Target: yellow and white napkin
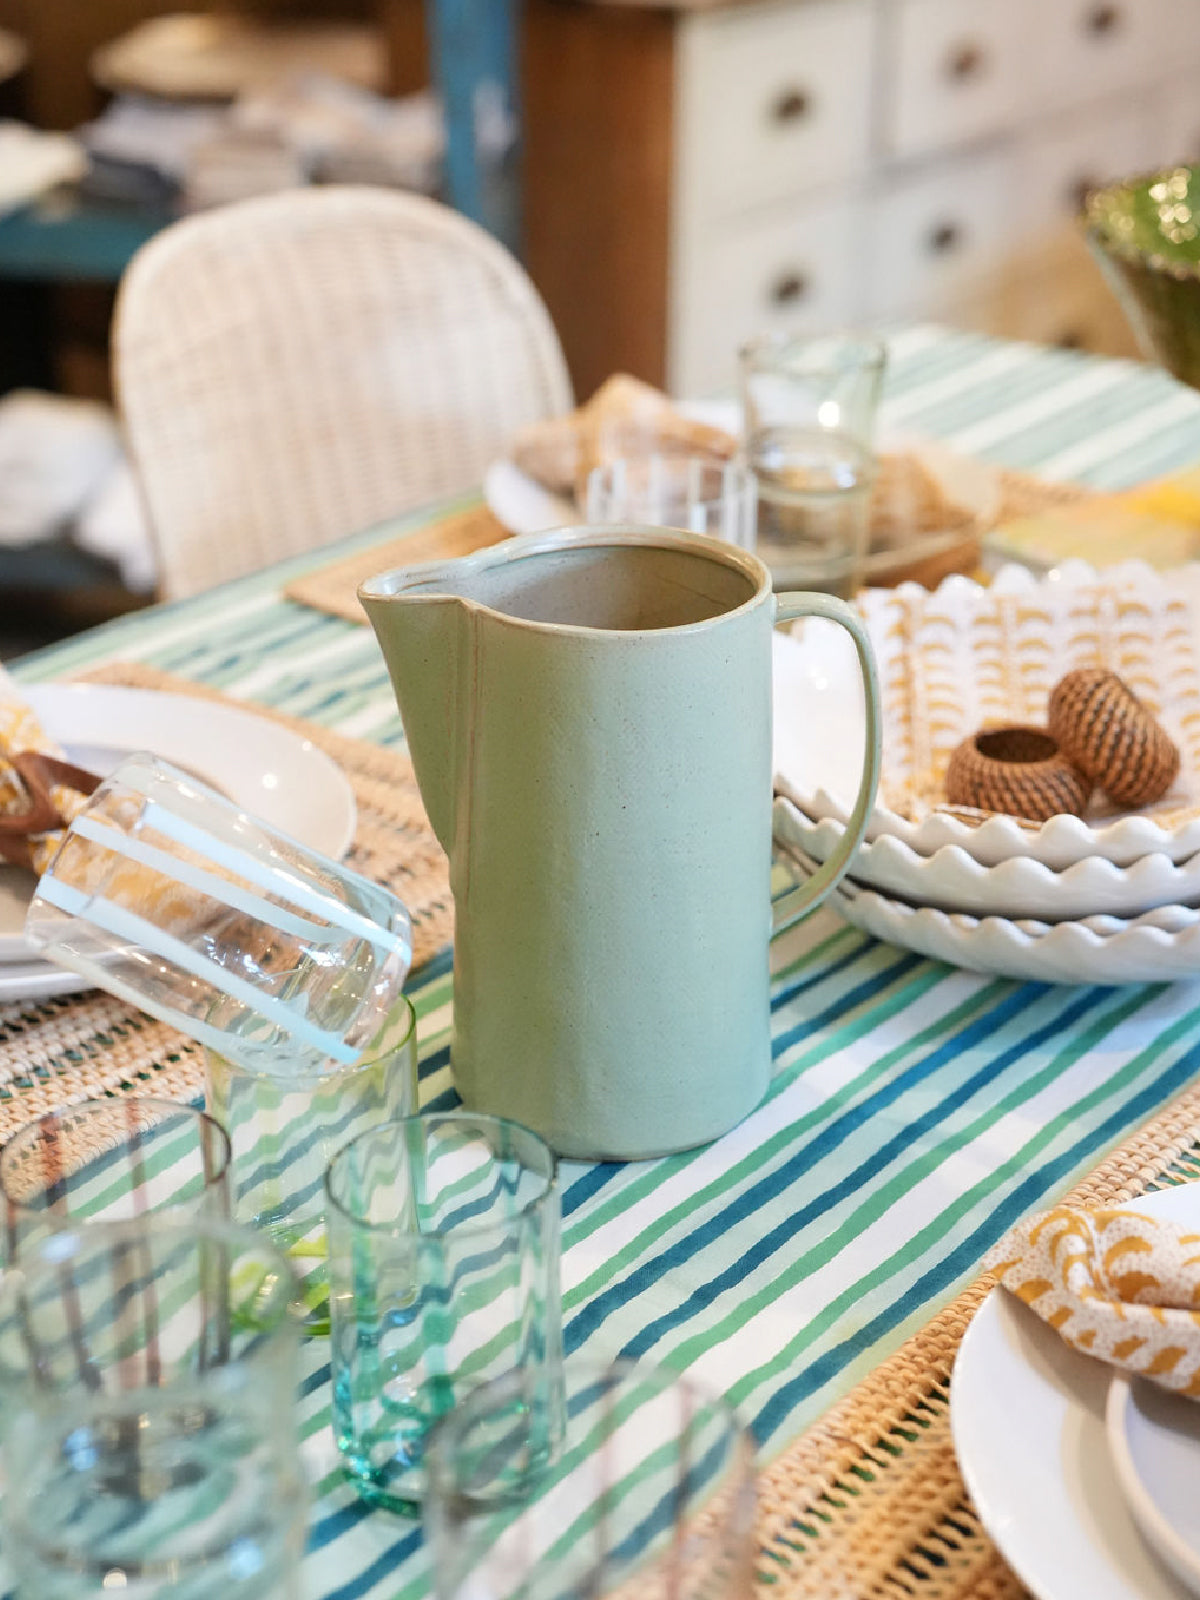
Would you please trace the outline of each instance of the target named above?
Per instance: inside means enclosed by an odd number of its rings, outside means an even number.
[[[1200,1234],[1125,1208],[1086,1210],[1060,1206],[1030,1218],[1013,1229],[990,1251],[984,1263],[1004,1287],[1024,1301],[1074,1348],[1154,1381],[1175,1392],[1200,1398]]]
[[[29,751],[64,759],[64,752],[45,730],[10,675],[0,666],[0,815],[11,816],[25,812],[30,807],[31,797],[20,775],[12,764],[12,756]],[[29,837],[29,859],[33,869],[41,874],[61,840],[61,829]],[[51,800],[64,822],[69,822],[84,803],[85,797],[77,791],[61,784],[50,789]]]

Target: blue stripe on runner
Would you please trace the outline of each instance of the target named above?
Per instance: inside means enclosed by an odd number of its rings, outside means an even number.
[[[924,958],[905,951],[882,970],[856,987],[830,1001],[824,1010],[816,1015],[779,1034],[772,1042],[772,1054],[777,1058],[785,1053],[803,1038],[809,1037],[841,1020],[845,1014],[875,998],[895,980],[910,973],[923,963]],[[814,988],[825,978],[823,974],[801,989]],[[865,953],[874,957],[880,947],[868,945]]]
[[[752,1424],[756,1437],[765,1442],[806,1396],[816,1392],[860,1352],[868,1348],[932,1299],[944,1297],[965,1275],[976,1271],[983,1255],[1021,1217],[1044,1202],[1062,1181],[1114,1142],[1131,1126],[1136,1126],[1189,1082],[1200,1068],[1200,1045],[1194,1045],[1179,1061],[1119,1107],[1069,1149],[1029,1173],[974,1231],[887,1309],[849,1339],[824,1354],[795,1379],[780,1386],[770,1401],[761,1409]]]
[[[914,1142],[1016,1062],[1094,1008],[1104,991],[1088,990],[1069,1010],[982,1067],[883,1143],[837,1183],[829,1184],[772,1230],[758,1237],[727,1271],[717,1276],[649,1324],[622,1348],[622,1357],[643,1358],[654,1346],[781,1249],[805,1227],[824,1216],[840,1202],[856,1194],[893,1159],[905,1153]],[[941,1063],[960,1053],[957,1040],[949,1042],[885,1086],[870,1100],[853,1107],[773,1172],[743,1192],[722,1216],[723,1231],[749,1219],[769,1199],[777,1197],[873,1116],[881,1105],[895,1101],[904,1089],[932,1074]],[[639,1276],[647,1283],[694,1254],[704,1241],[695,1236],[664,1252],[604,1296],[599,1296],[564,1329],[564,1345],[572,1351],[602,1323],[607,1310],[613,1310],[639,1288]]]
[[[860,941],[834,962],[820,965],[816,970],[805,969],[805,975],[797,981],[781,984],[770,1000],[773,1014],[785,1009],[802,995],[848,971],[860,961],[875,956],[877,948],[874,941],[863,935]],[[773,1052],[776,1056],[787,1046],[776,1038],[773,1042]]]

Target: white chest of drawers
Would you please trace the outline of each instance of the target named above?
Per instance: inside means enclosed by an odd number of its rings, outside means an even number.
[[[680,393],[704,392],[730,383],[739,342],[769,328],[812,330],[898,317],[929,318],[1117,352],[1132,348],[1123,319],[1087,254],[1074,220],[1086,185],[1145,167],[1200,156],[1200,0],[759,0],[751,4],[648,6],[569,0],[531,0],[528,19],[527,205],[530,268],[550,303],[581,390],[621,364]],[[557,141],[562,171],[556,192],[545,185],[547,147]]]

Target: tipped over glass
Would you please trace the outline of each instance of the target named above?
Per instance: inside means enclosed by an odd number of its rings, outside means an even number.
[[[182,770],[140,753],[123,760],[76,815],[38,885],[26,919],[26,938],[39,953],[179,1029],[248,1071],[290,1075],[347,1069],[377,1046],[378,1035],[393,1012],[411,961],[411,926],[406,908],[389,891],[274,828]]]

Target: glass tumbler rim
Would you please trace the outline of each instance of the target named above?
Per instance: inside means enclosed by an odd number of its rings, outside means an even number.
[[[875,334],[837,329],[824,333],[804,333],[795,331],[775,330],[758,334],[740,344],[737,352],[740,365],[744,368],[756,357],[775,355],[782,367],[789,352],[801,353],[828,347],[830,352],[840,349],[861,352],[863,368],[882,373],[888,358],[888,341]],[[807,370],[813,374],[834,373],[842,369],[836,358],[797,366],[796,371]]]
[[[185,1101],[175,1101],[163,1096],[137,1094],[124,1096],[89,1095],[83,1099],[48,1109],[20,1125],[0,1148],[0,1201],[28,1210],[25,1202],[8,1195],[6,1178],[16,1155],[31,1142],[45,1126],[80,1113],[89,1113],[103,1109],[118,1113],[126,1106],[148,1109],[165,1117],[183,1115],[195,1118],[214,1138],[223,1157],[221,1166],[206,1182],[213,1183],[230,1170],[232,1151],[227,1131],[204,1109]]]
[[[616,470],[658,461],[669,468],[678,470],[699,468],[703,472],[725,477],[730,475],[747,481],[754,477],[753,469],[743,456],[736,453],[726,458],[698,452],[680,452],[668,450],[651,450],[643,453],[616,456],[597,463],[589,470],[589,479],[610,474]]]
[[[689,503],[704,508],[719,506],[731,495],[746,494],[752,485],[757,487],[757,476],[750,464],[740,454],[724,459],[693,453],[651,451],[644,454],[616,457],[593,466],[588,473],[586,491],[589,505],[594,494],[604,490],[612,493],[616,486],[613,481],[620,470],[659,462],[666,469],[669,476],[682,476],[696,469],[716,479],[712,494],[702,494]]]
[[[86,1221],[53,1232],[34,1243],[0,1279],[0,1308],[7,1310],[15,1299],[28,1296],[41,1286],[61,1287],[63,1267],[105,1255],[122,1246],[144,1245],[149,1235],[165,1247],[195,1247],[208,1242],[272,1258],[274,1284],[265,1314],[256,1306],[255,1333],[275,1336],[281,1332],[298,1336],[302,1326],[297,1312],[299,1285],[290,1262],[266,1234],[224,1218],[204,1214],[184,1217],[164,1211],[127,1219]],[[23,1377],[23,1371],[5,1364],[0,1354],[0,1381]],[[235,1357],[230,1365],[237,1366],[246,1358]]]
[[[568,1359],[563,1365],[563,1374],[577,1388],[584,1382],[589,1388],[603,1384],[619,1386],[631,1380],[652,1385],[654,1397],[679,1389],[720,1418],[740,1475],[753,1480],[757,1470],[758,1445],[751,1428],[732,1401],[720,1390],[688,1371],[680,1371],[660,1363],[621,1356],[609,1362],[587,1357]],[[425,1456],[431,1494],[457,1494],[452,1464],[459,1448],[472,1427],[486,1418],[490,1405],[523,1396],[528,1377],[518,1369],[480,1383],[434,1423],[428,1435]],[[495,1500],[481,1501],[479,1508],[483,1513],[501,1508]]]
[[[402,1034],[397,1037],[390,1036],[385,1046],[365,1052],[353,1061],[346,1063],[331,1061],[326,1070],[314,1075],[324,1085],[332,1084],[343,1078],[350,1078],[377,1068],[385,1058],[413,1045],[418,1020],[412,1000],[405,992],[396,995],[387,1014],[388,1021],[400,1010],[407,1012],[407,1024]],[[215,1058],[229,1065],[239,1073],[248,1071],[210,1044],[204,1043],[202,1047],[206,1059]],[[283,1074],[261,1072],[250,1075],[287,1086],[294,1085],[298,1080]],[[387,1025],[386,1020],[379,1032]]]
[[[421,1112],[365,1129],[336,1151],[324,1173],[324,1190],[328,1204],[354,1228],[378,1237],[415,1237],[435,1239],[452,1234],[459,1239],[494,1232],[498,1223],[486,1219],[458,1224],[449,1229],[435,1229],[426,1233],[384,1222],[373,1222],[350,1209],[336,1194],[334,1188],[335,1169],[357,1147],[383,1135],[414,1125],[428,1127],[434,1124],[475,1125],[485,1124],[495,1129],[514,1132],[532,1142],[534,1148],[547,1158],[548,1171],[544,1174],[542,1188],[506,1217],[504,1225],[510,1227],[537,1211],[559,1188],[559,1164],[553,1150],[535,1131],[512,1119],[456,1107],[450,1111]]]

